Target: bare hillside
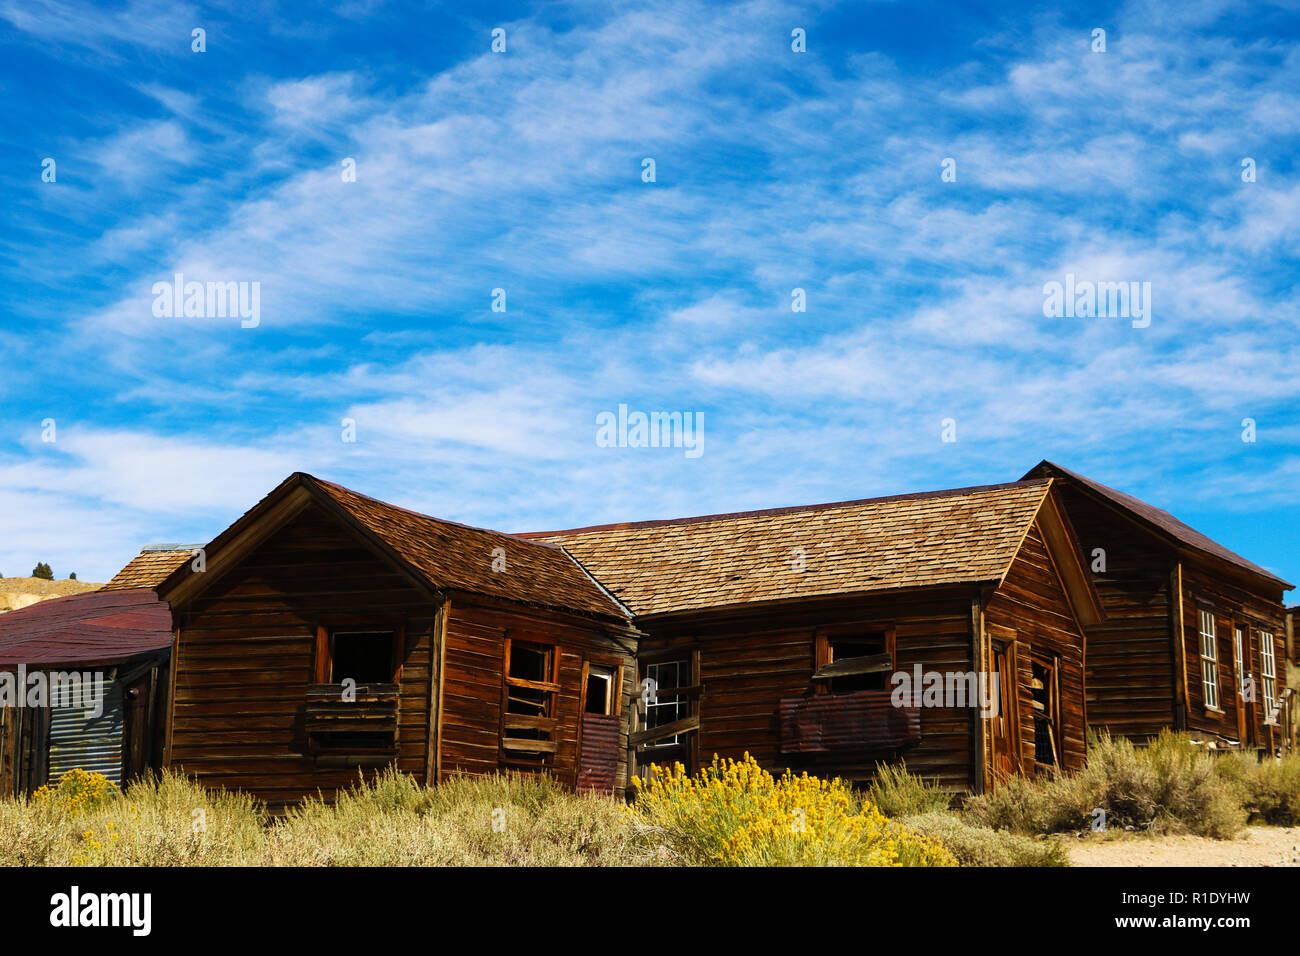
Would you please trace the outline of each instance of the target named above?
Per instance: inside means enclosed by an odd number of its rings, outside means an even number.
[[[82,593],[99,589],[103,584],[65,579],[52,581],[31,577],[0,577],[0,613],[25,607],[47,599]]]

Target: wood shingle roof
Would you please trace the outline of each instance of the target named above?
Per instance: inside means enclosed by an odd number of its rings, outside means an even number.
[[[125,566],[107,583],[99,590],[124,590],[138,588],[155,588],[183,564],[193,556],[196,546],[147,546]]]
[[[522,536],[561,545],[636,616],[743,604],[923,586],[1001,581],[1050,488],[1050,480],[1034,479],[1015,483],[793,508],[543,532]],[[802,552],[803,570],[796,570]]]

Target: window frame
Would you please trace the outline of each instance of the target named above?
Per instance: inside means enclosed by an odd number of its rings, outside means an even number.
[[[691,716],[691,702],[689,698],[676,695],[671,702],[645,702],[645,713],[641,722],[643,730],[650,730]],[[676,690],[693,686],[692,676],[693,666],[691,654],[683,656],[673,656],[658,660],[645,661],[642,667],[642,680],[650,677],[650,669],[672,664],[678,668],[678,683],[667,690]],[[681,746],[683,734],[677,734],[672,737],[642,745],[646,751],[665,749]],[[650,719],[652,707],[655,713],[671,708],[674,712],[670,719],[664,720],[652,725]],[[656,678],[656,692],[661,685]]]
[[[836,640],[868,635],[883,634],[885,639],[885,653],[890,654],[891,670],[885,677],[885,689],[890,690],[890,679],[898,668],[895,622],[875,620],[836,625],[818,628],[815,632],[813,674],[834,661],[833,647]],[[852,691],[833,691],[833,678],[815,680],[814,694],[835,695],[856,692]]]
[[[1277,704],[1277,670],[1276,659],[1277,655],[1276,638],[1272,632],[1257,628],[1256,632],[1258,637],[1261,672],[1261,695],[1264,701],[1263,716],[1265,725],[1277,725],[1280,709]],[[1268,656],[1264,653],[1266,645],[1268,649]]]
[[[617,658],[592,655],[583,660],[581,699],[579,703],[580,714],[587,715],[589,684],[592,668],[598,668],[609,673],[608,692],[609,698],[607,710],[603,716],[620,717],[622,712],[623,662]]]
[[[1043,718],[1050,730],[1051,735],[1047,743],[1052,752],[1054,763],[1046,764],[1037,759],[1038,744],[1037,713],[1033,706],[1033,690],[1031,682],[1030,688],[1031,711],[1034,730],[1034,765],[1037,770],[1059,771],[1063,768],[1064,750],[1063,729],[1064,725],[1060,686],[1061,655],[1047,649],[1036,651],[1030,646],[1029,655],[1031,681],[1034,679],[1034,667],[1047,671],[1049,682],[1044,686],[1046,701]]]
[[[374,617],[362,615],[332,615],[319,618],[316,623],[316,635],[313,658],[313,684],[340,687],[341,683],[332,680],[335,634],[339,632],[352,633],[380,632],[391,631],[393,643],[392,648],[393,672],[391,680],[357,685],[368,686],[384,684],[400,684],[405,646],[405,619],[388,616]]]
[[[1219,664],[1217,628],[1217,619],[1213,610],[1203,606],[1198,606],[1198,639],[1199,659],[1201,668],[1202,702],[1206,710],[1223,714],[1219,679]],[[1206,631],[1205,626],[1208,621],[1211,631]]]
[[[502,684],[498,746],[501,761],[515,764],[548,765],[553,762],[558,745],[559,713],[561,687],[560,674],[562,650],[556,637],[544,633],[520,630],[511,630],[506,632],[503,642]],[[554,723],[553,729],[538,731],[550,735],[545,740],[511,736],[509,732],[527,728],[506,726],[510,719],[529,716],[509,713],[510,689],[513,687],[540,691],[550,696],[544,705],[546,715],[543,719]],[[512,654],[517,644],[543,648],[549,656],[549,682],[510,677]],[[513,746],[507,746],[506,740],[513,741]]]

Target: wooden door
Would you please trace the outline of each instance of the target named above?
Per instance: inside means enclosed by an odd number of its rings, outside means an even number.
[[[1251,723],[1248,716],[1249,704],[1243,698],[1244,681],[1246,676],[1244,668],[1246,639],[1244,628],[1239,625],[1233,628],[1234,646],[1234,670],[1237,736],[1243,747],[1250,745],[1249,734]]]
[[[991,718],[992,733],[993,767],[995,782],[1019,772],[1021,768],[1020,738],[1016,702],[1016,689],[1014,643],[999,646],[995,644],[993,650],[994,673],[997,679],[998,714]]]

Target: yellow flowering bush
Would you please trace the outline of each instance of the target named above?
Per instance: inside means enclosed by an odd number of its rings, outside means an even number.
[[[938,841],[913,832],[886,817],[873,804],[856,796],[840,779],[829,780],[788,771],[777,780],[746,753],[741,761],[714,759],[712,766],[691,777],[679,763],[648,782],[633,779],[639,794],[630,810],[645,826],[662,831],[673,839],[686,861],[699,865],[750,866],[956,866],[955,857]]]
[[[68,815],[75,815],[101,809],[121,794],[119,788],[104,775],[75,768],[64,773],[54,788],[47,785],[40,787],[33,793],[32,798],[35,803]]]

